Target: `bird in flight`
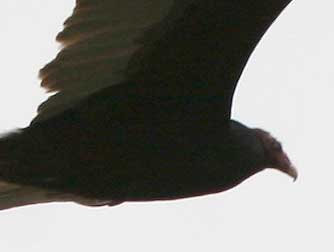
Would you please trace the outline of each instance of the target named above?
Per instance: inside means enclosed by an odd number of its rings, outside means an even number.
[[[70,201],[89,206],[113,205],[133,201],[169,200],[221,192],[232,188],[251,176],[267,168],[277,169],[297,179],[297,172],[279,142],[267,132],[258,128],[250,128],[230,118],[233,94],[237,83],[250,55],[267,29],[291,0],[143,0],[139,1],[125,0],[76,0],[76,5],[71,16],[65,21],[63,30],[56,37],[63,47],[55,58],[40,70],[41,86],[54,94],[38,107],[38,114],[28,127],[14,131],[0,139],[0,210],[38,203]]]

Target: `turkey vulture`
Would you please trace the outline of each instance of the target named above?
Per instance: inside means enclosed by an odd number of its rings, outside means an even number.
[[[41,85],[53,95],[39,107],[38,114],[28,127],[15,131],[0,139],[0,210],[24,205],[56,201],[71,201],[90,206],[113,205],[128,201],[168,200],[220,192],[232,188],[254,174],[267,168],[277,169],[296,179],[297,173],[278,141],[263,129],[252,129],[230,118],[232,98],[237,82],[250,55],[266,30],[291,0],[140,0],[77,0],[72,16],[65,21],[64,28],[56,38],[63,46],[58,55],[40,71]]]

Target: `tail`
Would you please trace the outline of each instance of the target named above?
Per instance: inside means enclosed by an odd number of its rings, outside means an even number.
[[[28,186],[22,186],[10,183],[4,182],[0,182],[0,210],[10,209],[11,208],[41,203],[46,203],[56,201],[58,200],[55,194],[51,194],[46,191],[41,189]]]
[[[62,193],[52,192],[38,188],[29,186],[23,186],[11,183],[4,182],[0,182],[0,211],[12,208],[30,205],[43,203],[58,202],[71,202],[86,206],[94,207],[105,206],[114,206],[123,203],[123,201],[113,200],[103,200],[86,198],[81,196],[70,194],[66,194]]]
[[[22,156],[26,156],[30,146],[29,144],[34,143],[34,141],[25,141],[24,135],[22,139],[21,131],[16,131],[9,134],[0,136],[0,210],[10,209],[11,208],[41,203],[60,202],[74,202],[82,205],[91,206],[102,206],[106,205],[111,206],[120,204],[123,201],[104,199],[88,198],[84,196],[75,194],[68,192],[52,190],[46,186],[47,187],[41,187],[36,184],[23,182],[28,176],[33,182],[33,179],[37,180],[42,179],[40,174],[26,176],[24,168],[19,160]],[[41,155],[35,151],[35,156],[31,156],[31,158],[37,158]]]

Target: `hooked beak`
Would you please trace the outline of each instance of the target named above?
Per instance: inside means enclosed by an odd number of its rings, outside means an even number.
[[[295,182],[296,181],[298,177],[298,173],[296,168],[292,165],[290,165],[290,166],[282,168],[277,168],[277,169],[293,178],[293,182]]]
[[[298,173],[296,168],[294,166],[290,161],[286,154],[283,152],[277,158],[277,163],[274,169],[276,169],[292,177],[294,182],[296,181],[298,177]]]

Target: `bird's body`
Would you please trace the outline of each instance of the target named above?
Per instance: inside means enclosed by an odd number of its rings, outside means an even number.
[[[125,11],[140,5],[128,1],[122,6],[117,6],[115,1],[88,1],[78,0],[73,16],[67,22],[65,30],[57,37],[65,46],[56,59],[41,71],[42,83],[47,89],[60,91],[40,107],[40,113],[30,126],[0,140],[0,180],[4,181],[3,191],[0,184],[0,205],[2,209],[28,204],[55,201],[73,201],[88,205],[112,205],[127,201],[140,201],[174,199],[194,196],[223,191],[233,187],[252,175],[268,167],[277,168],[295,177],[296,173],[283,151],[271,146],[278,143],[263,131],[251,129],[230,119],[230,108],[235,87],[248,58],[265,31],[290,0],[262,1],[231,0],[215,1],[190,0],[186,1],[161,0],[156,3],[147,0],[143,2],[145,15],[151,15],[153,25],[139,29],[124,16],[124,27],[117,22],[108,24],[108,10],[117,9]],[[117,42],[117,32],[124,31],[125,35],[133,29],[132,34],[141,33],[128,42],[126,38]],[[158,17],[154,17],[157,7],[161,7]],[[118,25],[119,30],[110,28],[111,24]],[[14,200],[10,197],[16,194],[21,196]],[[1,190],[8,196],[1,198]],[[127,67],[121,67],[125,61]]]
[[[100,200],[112,199],[117,201],[167,199],[187,197],[221,191],[230,188],[245,178],[264,168],[256,166],[262,163],[264,156],[264,151],[252,130],[232,120],[228,126],[223,119],[217,118],[214,110],[210,121],[211,113],[206,113],[206,119],[201,119],[181,117],[177,120],[152,120],[151,112],[146,115],[142,113],[135,113],[129,118],[117,118],[117,112],[109,113],[109,106],[97,106],[98,111],[88,111],[94,106],[87,100],[87,105],[79,106],[78,109],[69,110],[51,119],[35,124],[21,132],[6,139],[10,144],[6,149],[12,157],[4,157],[3,159],[11,160],[15,158],[22,168],[13,170],[13,164],[8,165],[9,170],[2,169],[1,176],[14,183],[18,181],[27,185],[33,185],[68,193],[78,194],[88,198],[96,198]],[[94,96],[91,102],[100,104],[114,102],[109,96],[102,97],[97,94],[98,98]],[[249,147],[255,144],[260,160],[248,160],[249,156],[254,150]],[[131,115],[129,108],[129,102],[124,102],[119,115]],[[249,167],[254,167],[249,172],[237,171],[237,166],[247,171]],[[147,112],[153,107],[149,106],[143,110]]]

